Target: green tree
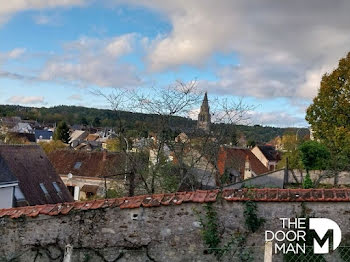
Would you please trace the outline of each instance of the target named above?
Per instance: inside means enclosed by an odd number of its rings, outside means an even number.
[[[324,145],[316,141],[306,141],[299,146],[302,164],[306,170],[307,174],[303,182],[303,187],[305,188],[309,188],[313,187],[313,184],[310,177],[309,171],[312,170],[322,170],[326,169],[329,165],[328,162],[330,157],[330,153],[327,147]]]
[[[59,123],[54,133],[54,140],[60,140],[65,143],[68,143],[69,141],[69,128],[65,121],[63,121]]]
[[[323,144],[320,143],[316,141],[311,141],[311,140],[305,142],[301,144],[299,148],[301,153],[301,160],[307,172],[310,170],[323,170],[328,167],[328,162],[330,155],[328,148]]]
[[[307,173],[303,182],[303,184],[302,184],[304,189],[314,188],[313,187],[313,183],[312,181],[309,173]]]
[[[311,124],[315,137],[324,141],[333,146],[341,146],[343,141],[339,140],[339,134],[345,134],[349,135],[350,129],[350,117],[349,119],[350,111],[350,52],[346,57],[341,59],[339,62],[338,68],[334,70],[331,74],[324,74],[321,81],[321,85],[317,96],[314,98],[313,103],[307,110],[306,120]]]
[[[80,121],[81,124],[85,126],[89,125],[88,124],[88,122],[86,118],[84,117],[82,117]]]
[[[311,125],[315,137],[327,146],[330,151],[329,168],[329,177],[334,177],[334,184],[337,184],[338,176],[339,173],[344,170],[350,170],[350,99],[350,53],[339,61],[338,67],[333,72],[323,75],[320,86],[319,92],[307,110],[306,119]]]
[[[94,121],[93,122],[93,126],[96,127],[100,127],[101,125],[101,119],[99,117],[95,117]]]

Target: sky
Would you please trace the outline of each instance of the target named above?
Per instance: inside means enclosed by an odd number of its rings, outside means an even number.
[[[107,93],[113,88],[146,89],[153,86],[166,87],[178,80],[185,82],[196,80],[199,89],[208,92],[208,97],[227,97],[242,101],[256,109],[249,111],[250,123],[282,127],[303,127],[308,125],[305,119],[305,111],[317,93],[322,75],[333,70],[340,59],[348,53],[350,44],[350,0],[297,0],[293,1],[257,0],[146,0],[12,0],[1,3],[0,8],[0,104],[17,104],[29,106],[80,105],[89,107],[108,108],[108,103],[101,97],[97,97],[89,91],[96,89]]]

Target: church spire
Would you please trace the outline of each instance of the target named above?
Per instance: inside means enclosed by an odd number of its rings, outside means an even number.
[[[210,130],[210,123],[211,121],[209,109],[209,104],[207,94],[207,92],[205,92],[204,98],[198,116],[197,128],[202,130],[208,133]]]

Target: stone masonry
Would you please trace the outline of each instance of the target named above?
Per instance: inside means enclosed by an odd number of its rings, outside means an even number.
[[[234,190],[230,189],[222,192],[216,191],[200,191],[183,193],[133,197],[129,198],[91,201],[0,210],[0,261],[63,261],[65,247],[69,244],[73,246],[73,261],[210,261],[216,261],[214,255],[209,253],[203,241],[199,217],[204,215],[204,204],[211,202],[217,214],[220,234],[223,246],[233,235],[242,234],[247,238],[244,248],[254,255],[254,261],[263,261],[264,253],[264,230],[280,230],[280,217],[297,217],[304,211],[308,214],[315,217],[325,217],[334,220],[341,228],[344,241],[350,240],[350,190],[337,189],[325,190],[294,190],[276,189]],[[249,233],[245,225],[244,208],[244,202],[250,200],[257,201],[258,215],[266,220],[263,226],[255,233]],[[236,252],[223,257],[223,261],[240,261]],[[281,261],[281,257],[276,257],[273,261]]]

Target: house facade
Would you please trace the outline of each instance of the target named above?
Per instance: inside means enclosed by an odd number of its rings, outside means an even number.
[[[280,160],[281,159],[280,156],[279,152],[276,150],[274,146],[268,145],[257,145],[251,150],[254,155],[262,162],[264,166],[268,168],[268,170],[272,171],[276,170],[277,164]]]
[[[217,166],[219,173],[221,176],[225,175],[229,183],[233,183],[237,182],[253,177],[266,173],[269,171],[251,151],[247,148],[227,147],[222,146],[219,150],[218,157]]]
[[[125,155],[122,153],[109,153],[105,151],[101,152],[77,151],[64,149],[51,152],[48,156],[52,164],[75,200],[81,200],[93,197],[104,197],[107,189],[121,190],[124,188],[125,176],[125,170],[127,163]]]

